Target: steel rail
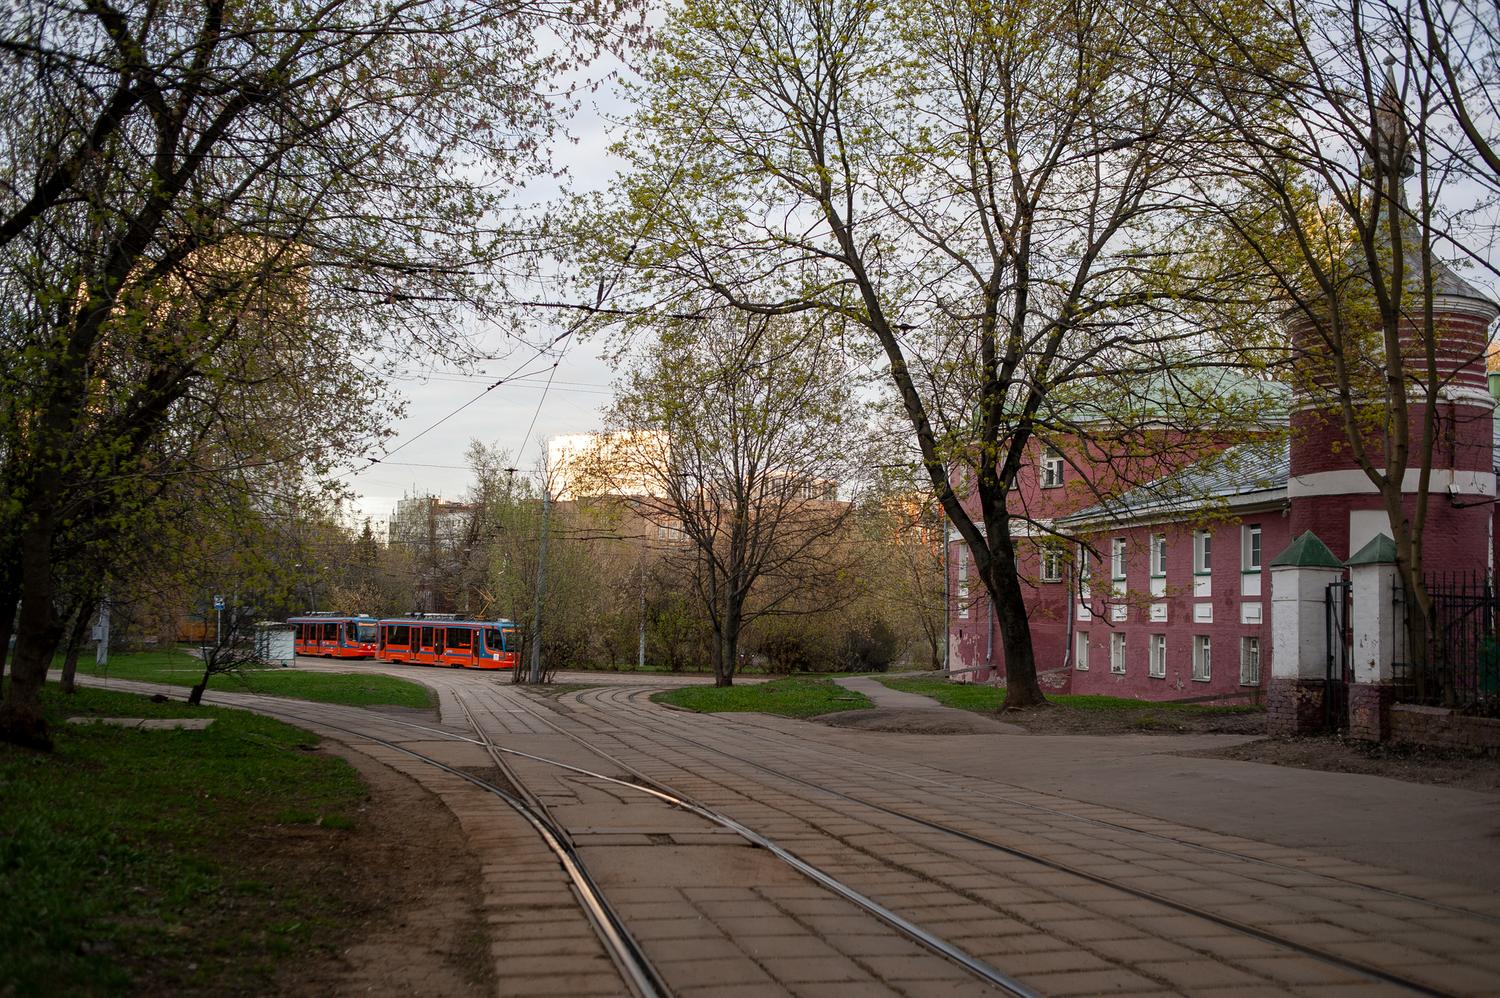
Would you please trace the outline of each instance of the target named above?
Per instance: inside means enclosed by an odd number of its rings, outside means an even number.
[[[1275,945],[1290,949],[1322,962],[1338,966],[1371,979],[1437,998],[1452,998],[1450,993],[1408,978],[1289,939],[1260,928],[1145,889],[1129,886],[1049,858],[938,822],[849,794],[727,752],[675,732],[672,737],[774,776],[821,792],[1017,858],[1146,900]],[[639,771],[533,710],[534,715],[560,733],[564,734],[595,753],[634,773],[644,781],[659,785],[658,781]],[[528,756],[537,760],[581,772],[588,771],[539,757]],[[603,777],[614,782],[629,782]]]
[[[1195,850],[1277,870],[1318,878],[1340,886],[1350,886],[1399,900],[1416,902],[1437,909],[1484,921],[1500,924],[1500,916],[1440,901],[1424,898],[1394,889],[1347,879],[1255,856],[1139,828],[1126,824],[1078,814],[999,793],[960,785],[890,767],[878,767],[832,743],[819,740],[820,748],[838,752],[841,759],[847,764],[883,775],[894,774],[916,783],[1014,805],[1034,811],[1100,827],[1119,830],[1176,846]],[[782,736],[786,733],[773,726],[740,716],[734,719],[737,724]],[[654,690],[618,690],[640,711],[644,710],[634,703]],[[1013,784],[986,778],[986,782],[1009,786],[1018,791],[1041,793]],[[615,693],[614,688],[600,692]]]

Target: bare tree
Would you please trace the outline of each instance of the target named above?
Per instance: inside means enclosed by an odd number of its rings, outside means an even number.
[[[850,490],[857,488],[866,433],[847,370],[822,331],[791,322],[731,317],[664,331],[623,380],[607,419],[613,430],[580,463],[588,491],[620,497],[665,535],[683,537],[693,565],[688,575],[713,631],[712,661],[717,685],[731,685],[738,666],[740,637],[745,627],[757,618],[798,609],[797,597],[815,590],[834,592],[823,580],[849,562],[852,554],[835,542],[851,515]]]

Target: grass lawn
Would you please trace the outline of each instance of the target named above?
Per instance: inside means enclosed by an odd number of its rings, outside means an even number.
[[[427,687],[411,681],[369,672],[361,673],[356,662],[350,665],[351,672],[337,674],[273,668],[259,668],[215,676],[209,683],[209,691],[260,693],[323,702],[360,706],[396,706],[429,708],[435,705],[434,695]],[[202,665],[197,659],[182,650],[113,654],[104,670],[98,670],[89,654],[80,659],[78,673],[191,687],[202,678]]]
[[[1100,695],[1047,695],[1050,710],[1008,712],[1003,719],[1037,731],[1072,731],[1107,733],[1121,731],[1255,731],[1262,721],[1265,707],[1252,704],[1229,705],[1137,700]],[[894,678],[878,680],[893,689],[928,696],[948,707],[990,714],[999,710],[1005,689],[985,684],[955,683],[940,679]]]
[[[344,877],[281,864],[265,843],[287,834],[326,842],[346,833],[366,793],[361,779],[344,761],[308,752],[317,736],[247,712],[155,702],[131,694],[86,688],[69,697],[50,685],[41,693],[57,748],[49,754],[0,745],[0,993],[20,995],[263,991],[277,962],[335,944],[346,913]],[[64,724],[73,716],[214,717],[216,722],[203,731],[135,731],[111,726]]]
[[[869,708],[873,705],[867,697],[839,686],[830,680],[793,677],[749,685],[727,687],[693,686],[654,694],[652,700],[701,712],[761,712],[791,717],[809,717],[837,711]]]

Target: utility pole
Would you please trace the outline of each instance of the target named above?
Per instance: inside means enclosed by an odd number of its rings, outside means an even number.
[[[640,618],[638,648],[638,671],[644,671],[645,664],[646,634],[645,587],[645,568],[643,558],[639,564],[640,582]]]
[[[545,594],[545,572],[548,546],[550,505],[549,496],[549,485],[545,471],[541,482],[542,502],[542,518],[535,593],[534,613],[529,676],[529,682],[540,683],[542,675],[541,660],[542,608]]]

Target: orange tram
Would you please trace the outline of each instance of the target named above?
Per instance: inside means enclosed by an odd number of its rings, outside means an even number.
[[[304,616],[290,617],[287,622],[296,627],[294,642],[295,654],[300,655],[345,658],[372,658],[376,656],[377,625],[374,618],[365,615],[343,616],[330,613],[311,613]]]
[[[425,617],[385,619],[378,621],[379,636],[376,658],[387,662],[478,669],[514,669],[517,662],[515,624],[508,620],[478,621]]]

